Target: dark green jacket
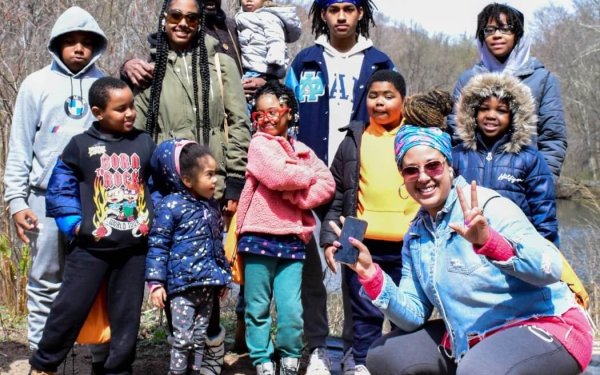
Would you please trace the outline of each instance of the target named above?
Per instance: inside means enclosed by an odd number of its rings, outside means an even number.
[[[216,39],[206,35],[211,85],[209,103],[210,131],[209,146],[218,163],[218,181],[215,199],[223,198],[237,200],[243,187],[247,160],[247,151],[250,139],[250,122],[247,112],[246,102],[241,84],[241,79],[234,60],[223,52],[218,54],[221,68],[223,91],[219,83],[215,63],[215,49],[218,43]],[[160,99],[158,125],[159,129],[158,142],[173,138],[183,138],[202,141],[201,133],[197,139],[195,122],[193,89],[191,67],[191,53],[183,55],[170,51]],[[151,89],[148,88],[136,94],[135,102],[137,113],[135,126],[140,129],[145,129]],[[200,113],[202,113],[202,97],[200,74],[197,74],[199,95]],[[226,139],[224,125],[225,113],[227,117],[228,129],[228,140]]]

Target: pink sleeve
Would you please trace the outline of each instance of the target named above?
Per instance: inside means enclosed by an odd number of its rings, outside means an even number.
[[[310,169],[305,166],[300,165],[287,154],[279,142],[274,139],[268,139],[264,137],[256,136],[251,141],[248,152],[248,156],[247,171],[253,175],[257,180],[271,190],[282,191],[290,191],[308,188],[314,181],[314,177]]]
[[[377,298],[381,292],[383,287],[384,279],[383,271],[377,263],[374,263],[376,269],[376,273],[370,278],[366,278],[358,277],[359,281],[362,285],[366,294],[373,300]]]
[[[479,247],[473,245],[474,252],[480,255],[483,255],[493,260],[498,261],[506,261],[515,255],[514,250],[512,246],[504,237],[494,230],[490,228],[490,235],[487,241],[483,246]]]
[[[312,209],[330,201],[334,194],[336,186],[332,174],[325,164],[318,158],[314,152],[310,151],[310,156],[307,165],[311,172],[314,179],[312,184],[306,189],[293,191],[284,192],[283,197],[302,209]]]

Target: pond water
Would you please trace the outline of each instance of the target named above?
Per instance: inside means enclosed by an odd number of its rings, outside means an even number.
[[[560,233],[561,249],[565,255],[569,260],[580,277],[586,282],[594,281],[598,283],[600,280],[600,274],[598,271],[600,268],[600,209],[596,208],[593,201],[557,200]],[[600,201],[595,203],[600,205]]]

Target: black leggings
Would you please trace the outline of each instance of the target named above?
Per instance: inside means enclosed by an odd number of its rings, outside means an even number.
[[[505,329],[486,338],[467,352],[457,366],[438,346],[446,330],[442,320],[435,320],[427,323],[422,329],[408,333],[396,330],[378,339],[370,348],[367,358],[367,366],[372,375],[400,375],[419,374],[470,375],[475,374],[498,375],[537,375],[542,374],[565,375],[574,375],[580,372],[579,365],[566,350],[561,343],[546,333],[534,327],[522,326]]]

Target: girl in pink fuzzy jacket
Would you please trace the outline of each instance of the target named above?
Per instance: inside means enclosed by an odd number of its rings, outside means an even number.
[[[302,330],[303,325],[300,295],[302,271],[305,248],[311,237],[315,223],[311,209],[326,203],[334,196],[335,184],[329,169],[307,146],[288,135],[288,131],[296,128],[298,107],[293,91],[274,80],[257,91],[252,119],[257,131],[249,145],[246,183],[239,201],[237,224],[238,242],[238,252],[243,255],[245,286],[244,296],[246,304],[246,339],[250,355],[258,374],[275,374],[273,359],[274,349],[270,336],[271,329],[270,304],[274,297],[278,316],[277,336],[276,340],[281,360],[281,373],[296,374],[303,347]]]

